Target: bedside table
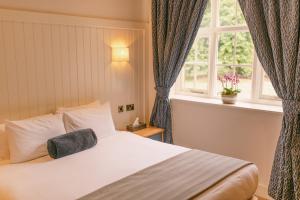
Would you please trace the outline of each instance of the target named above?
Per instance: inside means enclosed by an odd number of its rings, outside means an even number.
[[[150,127],[145,128],[134,132],[132,132],[143,137],[152,138],[150,139],[158,140],[163,142],[164,140],[164,129],[150,126]],[[159,137],[160,139],[156,138]]]

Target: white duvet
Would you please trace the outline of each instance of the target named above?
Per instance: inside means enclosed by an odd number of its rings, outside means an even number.
[[[118,134],[99,140],[96,146],[88,150],[65,157],[60,159],[54,160],[47,156],[29,162],[18,164],[4,164],[0,165],[0,200],[73,200],[92,192],[102,187],[157,163],[181,153],[190,150],[187,148],[166,144],[137,136],[131,133],[123,132],[119,132]],[[201,195],[202,199],[227,199],[234,200],[235,198],[240,199],[253,194],[256,188],[257,180],[257,170],[255,166],[251,166],[246,169],[240,170],[236,176],[232,176],[220,183],[214,188]]]
[[[113,136],[107,137],[98,141],[96,146],[88,150],[55,160],[52,159],[48,156],[28,162],[20,164],[12,164],[0,165],[0,200],[73,200],[83,196],[113,182],[166,159],[188,150],[187,148],[164,144],[134,135],[130,133],[121,132]]]

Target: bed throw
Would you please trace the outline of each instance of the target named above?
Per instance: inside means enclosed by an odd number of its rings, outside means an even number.
[[[152,166],[138,172],[106,186],[79,199],[80,200],[138,200],[152,200],[156,199],[171,200],[177,200],[192,199],[230,175],[244,167],[251,164],[250,162],[211,153],[195,150],[190,150]]]
[[[81,129],[83,130],[78,130],[73,132],[58,136],[48,140],[47,143],[47,147],[49,155],[53,158],[56,159],[69,155],[88,149],[96,145],[97,143],[97,139],[96,135],[92,129]]]

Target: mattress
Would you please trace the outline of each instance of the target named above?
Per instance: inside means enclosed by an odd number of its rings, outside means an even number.
[[[96,190],[148,167],[187,151],[191,149],[174,145],[166,144],[145,138],[126,132],[120,132],[116,135],[99,140],[97,145],[91,149],[59,159],[53,160],[47,156],[29,162],[18,164],[4,164],[0,165],[0,199],[3,200],[54,200],[71,200],[79,198]],[[253,165],[249,165],[231,175],[221,181],[201,194],[197,199],[206,199],[217,200],[236,199],[245,200],[250,198],[255,192],[257,185],[257,168]]]

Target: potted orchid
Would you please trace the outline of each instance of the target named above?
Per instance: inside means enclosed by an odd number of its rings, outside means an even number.
[[[221,82],[223,90],[222,90],[221,94],[222,100],[224,104],[234,104],[236,101],[238,93],[242,92],[240,91],[242,90],[238,89],[239,78],[236,74],[228,73],[223,76],[218,76],[218,80]]]

